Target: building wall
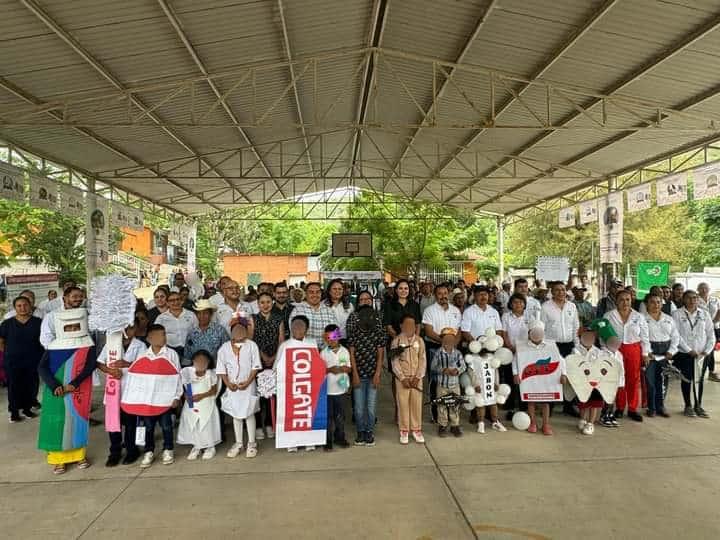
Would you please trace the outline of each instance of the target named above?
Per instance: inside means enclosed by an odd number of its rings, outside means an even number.
[[[152,230],[146,227],[143,231],[139,231],[127,228],[123,228],[122,231],[124,236],[119,249],[122,251],[128,252],[140,257],[150,257],[152,254],[152,241],[153,235]]]
[[[262,255],[234,254],[223,256],[223,273],[231,277],[241,285],[247,286],[252,277],[252,282],[264,281],[273,282],[286,281],[290,283],[297,281],[319,281],[319,271],[308,272],[308,255]]]

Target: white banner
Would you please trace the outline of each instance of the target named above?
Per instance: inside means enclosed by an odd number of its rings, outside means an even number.
[[[60,185],[61,208],[61,212],[66,215],[74,217],[83,217],[85,214],[85,205],[84,194],[82,190],[73,187],[69,185]]]
[[[624,206],[623,192],[614,192],[598,200],[600,260],[601,263],[611,263],[622,262],[623,236]]]
[[[559,214],[559,228],[566,228],[571,227],[576,225],[576,219],[575,206],[560,209]]]
[[[720,165],[716,164],[712,164],[693,171],[694,199],[699,200],[716,197],[720,196]]]
[[[580,218],[579,219],[581,224],[586,224],[598,221],[597,220],[598,212],[597,208],[598,204],[597,199],[592,199],[594,200],[584,201],[579,203],[579,212]]]
[[[197,230],[197,226],[194,222],[193,224],[188,226],[188,231],[186,249],[187,261],[186,265],[189,272],[196,271],[196,250]]]
[[[85,244],[86,252],[86,260],[89,266],[93,266],[99,268],[105,265],[109,262],[109,201],[102,197],[90,194],[88,194],[88,211],[86,217],[86,240]]]
[[[29,201],[32,206],[52,210],[58,210],[58,187],[57,183],[49,179],[43,177],[30,175],[30,182]]]
[[[125,228],[129,226],[130,214],[130,209],[124,205],[116,201],[112,201],[111,206],[111,222],[112,226],[120,228]]]
[[[142,209],[132,208],[126,208],[129,216],[128,223],[129,228],[138,231],[143,231],[144,227],[144,214]]]
[[[663,178],[656,181],[656,186],[657,206],[663,206],[683,202],[687,200],[687,173],[681,173]]]
[[[1,179],[0,186],[0,197],[7,199],[21,202],[24,201],[24,178],[22,170],[19,169],[5,162],[0,162],[0,175]]]
[[[643,184],[628,189],[626,193],[627,203],[627,208],[628,212],[633,212],[650,209],[651,205],[651,184]]]

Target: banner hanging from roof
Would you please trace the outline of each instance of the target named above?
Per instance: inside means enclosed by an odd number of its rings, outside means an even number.
[[[575,206],[560,209],[559,214],[559,227],[562,228],[574,227],[576,223]]]
[[[144,213],[142,209],[127,207],[126,210],[128,213],[128,227],[136,231],[144,231]]]
[[[88,194],[87,206],[88,210],[86,217],[86,240],[85,244],[86,252],[86,260],[89,266],[99,268],[105,265],[109,262],[109,201],[102,197],[96,195]]]
[[[111,222],[112,226],[120,228],[125,228],[129,226],[129,222],[130,216],[129,208],[122,204],[116,201],[112,201],[111,206]]]
[[[622,192],[614,192],[598,200],[600,263],[617,263],[622,262],[623,236],[624,216],[624,198]]]
[[[83,217],[85,214],[85,203],[83,191],[69,185],[61,185],[60,188],[61,208],[61,212],[66,215],[73,217]]]
[[[0,162],[0,197],[20,202],[24,202],[24,176],[21,170],[8,163]]]
[[[591,200],[578,203],[579,211],[579,219],[581,224],[586,224],[598,221],[597,220],[597,207],[598,203],[596,198]]]
[[[44,177],[30,175],[29,189],[29,201],[32,206],[52,210],[57,210],[59,198],[58,195],[58,186],[55,182]]]
[[[697,169],[692,173],[693,179],[694,195],[694,199],[699,200],[711,198],[720,196],[720,165],[716,163]]]
[[[189,272],[195,271],[196,267],[196,248],[197,226],[195,222],[187,227],[187,238],[186,251],[187,263],[186,265]]]
[[[651,205],[651,184],[642,184],[628,189],[626,193],[627,203],[627,208],[628,212],[633,212],[650,209]]]
[[[656,181],[656,186],[657,206],[664,206],[687,201],[687,173],[679,173],[663,178]]]

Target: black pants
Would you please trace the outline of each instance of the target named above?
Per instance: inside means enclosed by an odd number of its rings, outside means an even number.
[[[122,450],[123,445],[126,450],[126,455],[129,457],[138,455],[139,451],[135,441],[136,436],[137,416],[121,411],[120,418],[121,428],[121,432],[109,432],[110,446],[110,456],[120,457]]]
[[[692,382],[681,382],[681,389],[684,402],[686,407],[692,406],[691,401],[691,390],[694,390],[695,364],[695,358],[685,353],[678,352],[674,358],[674,365],[680,370],[684,377],[690,380]],[[703,389],[703,383],[701,379],[698,385],[698,393],[694,395],[695,406],[700,406]]]
[[[272,422],[271,402],[270,398],[259,397],[260,410],[255,413],[256,427],[259,429],[270,427],[274,429]]]
[[[28,410],[37,403],[37,395],[39,383],[39,379],[37,367],[13,366],[12,364],[5,367],[8,390],[8,411],[12,414],[17,414],[22,410]]]
[[[431,363],[435,352],[440,346],[439,344],[426,339],[425,341],[426,357],[426,369],[429,385],[430,400],[431,402],[437,398],[437,381],[432,374],[431,367]],[[433,422],[437,422],[438,414],[437,405],[433,404],[431,406],[431,411]]]
[[[327,411],[328,421],[326,441],[326,446],[331,449],[334,443],[344,442],[346,439],[344,428],[345,423],[344,402],[344,394],[339,395],[327,395]]]

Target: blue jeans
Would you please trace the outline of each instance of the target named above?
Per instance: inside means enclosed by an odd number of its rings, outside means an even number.
[[[154,451],[155,447],[155,439],[154,434],[156,425],[158,422],[162,430],[163,438],[163,450],[173,450],[174,446],[173,428],[172,411],[168,411],[160,415],[154,416],[147,416],[141,417],[142,425],[146,427],[144,452]]]
[[[358,433],[374,431],[377,390],[372,383],[372,378],[361,378],[359,387],[353,388],[355,423]]]

